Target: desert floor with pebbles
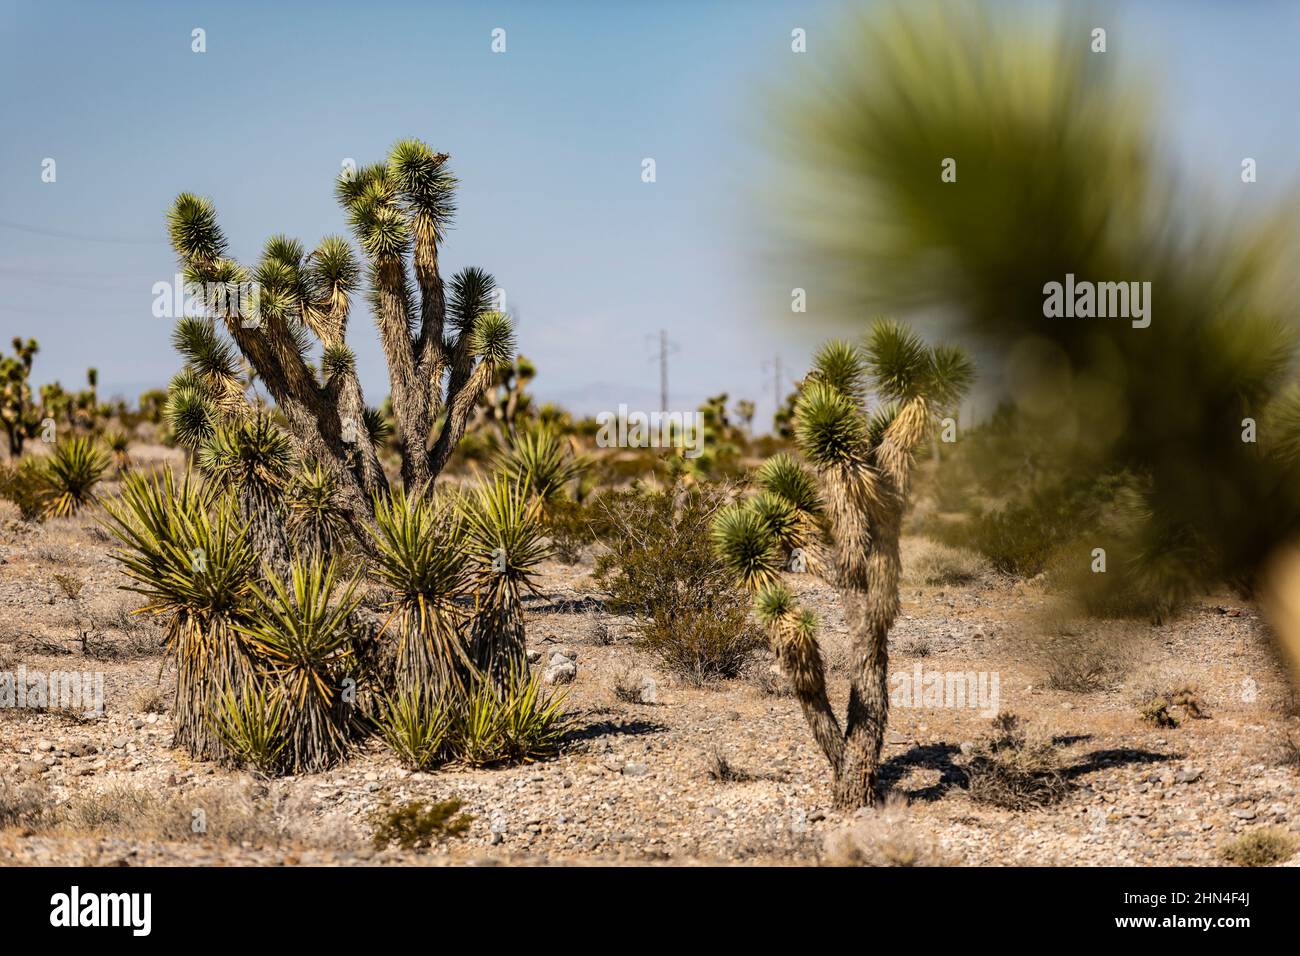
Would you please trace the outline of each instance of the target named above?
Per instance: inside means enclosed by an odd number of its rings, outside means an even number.
[[[1064,794],[1049,806],[1015,811],[976,801],[967,786],[968,755],[992,730],[991,710],[968,706],[894,706],[883,759],[892,797],[878,810],[844,814],[831,809],[826,763],[814,746],[797,704],[762,658],[746,678],[700,687],[674,677],[634,646],[631,620],[605,614],[589,556],[575,566],[547,563],[527,610],[530,658],[546,669],[558,655],[577,664],[566,689],[576,725],[556,759],[501,769],[406,772],[377,739],[331,772],[273,780],[189,759],[170,747],[174,673],[160,649],[161,627],[139,616],[91,514],[30,527],[0,504],[0,672],[102,671],[106,706],[102,718],[56,708],[0,708],[0,862],[11,864],[426,864],[465,863],[810,864],[847,861],[992,865],[1216,864],[1223,844],[1251,828],[1275,827],[1300,837],[1299,771],[1300,714],[1255,607],[1227,594],[1205,599],[1163,626],[1139,622],[1071,623],[1042,588],[985,574],[961,587],[909,580],[890,647],[893,674],[972,672],[997,677],[997,709],[1022,717],[1025,732],[1058,754]],[[373,822],[385,806],[453,798],[473,817],[467,833],[421,851],[372,848]],[[844,705],[847,637],[834,593],[813,578],[797,579],[802,599],[820,615],[833,699]],[[1143,719],[1140,706],[1154,694],[1191,692],[1199,717],[1181,707],[1176,728]],[[1062,677],[1061,653],[1085,657]],[[1059,689],[1074,675],[1084,689]]]

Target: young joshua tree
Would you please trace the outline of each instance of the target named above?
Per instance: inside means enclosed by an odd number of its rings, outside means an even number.
[[[368,265],[370,301],[387,361],[403,483],[414,495],[425,495],[463,434],[469,416],[497,370],[513,360],[514,342],[510,319],[491,308],[495,280],[479,268],[465,268],[445,284],[439,266],[440,247],[453,214],[455,181],[447,166],[447,156],[414,139],[397,142],[386,161],[342,174],[335,189]],[[345,239],[329,236],[309,255],[298,241],[278,235],[268,240],[259,264],[250,269],[230,258],[212,201],[185,192],[176,198],[168,217],[171,240],[189,282],[204,284],[209,309],[284,414],[297,458],[321,463],[336,480],[338,505],[358,533],[373,520],[373,501],[388,488],[373,439],[376,416],[365,404],[346,334],[352,299],[360,283],[361,267]],[[219,363],[209,381],[191,353],[192,374],[184,382],[191,417],[202,421],[205,403],[229,399],[228,363]],[[308,359],[315,344],[320,348],[319,373]],[[239,289],[241,295],[207,296],[207,292]],[[242,289],[256,288],[250,309]]]
[[[714,528],[715,544],[738,578],[756,593],[757,614],[768,629],[770,643],[792,684],[816,740],[832,767],[834,805],[845,809],[874,804],[880,755],[888,716],[888,635],[898,613],[901,566],[899,540],[914,450],[925,439],[939,410],[954,405],[974,378],[971,365],[961,349],[944,346],[928,347],[902,324],[882,320],[875,323],[863,347],[843,342],[830,342],[819,351],[795,408],[795,443],[814,470],[810,473],[790,455],[779,455],[765,462],[756,475],[760,493],[719,513]],[[779,574],[786,567],[820,574],[839,591],[851,637],[849,702],[843,727],[829,701],[813,613],[800,609]],[[869,384],[878,402],[873,410],[866,409]]]

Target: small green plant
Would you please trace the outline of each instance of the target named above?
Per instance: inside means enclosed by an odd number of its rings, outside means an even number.
[[[119,475],[130,468],[130,458],[129,451],[130,439],[128,434],[119,430],[109,430],[104,433],[104,441],[112,457],[113,466]]]
[[[572,722],[563,707],[566,696],[563,692],[549,694],[542,689],[539,674],[535,672],[529,676],[515,676],[503,688],[488,680],[480,681],[454,715],[450,733],[450,754],[457,760],[469,766],[485,766],[500,763],[528,762],[555,755]]]
[[[580,480],[589,467],[588,459],[574,454],[572,447],[549,428],[541,427],[514,436],[507,447],[497,460],[497,468],[511,482],[524,488],[527,494],[537,498],[545,514],[559,502],[570,498],[570,487]]]
[[[76,437],[56,445],[52,455],[41,464],[41,475],[46,486],[42,509],[47,517],[65,517],[75,514],[95,499],[94,488],[110,465],[109,457],[87,437]]]
[[[336,505],[337,482],[320,463],[301,466],[288,484],[288,530],[300,551],[328,558],[341,552],[349,541],[349,534],[346,518]]]
[[[447,739],[452,723],[452,711],[445,698],[432,698],[418,691],[390,698],[382,704],[379,720],[380,731],[386,742],[406,768],[415,771],[428,770],[447,756]]]
[[[1180,726],[1181,721],[1173,712],[1175,708],[1181,710],[1184,718],[1202,719],[1206,717],[1202,701],[1194,688],[1186,685],[1170,690],[1148,690],[1142,695],[1139,712],[1142,719],[1161,727],[1174,728]]]
[[[23,520],[31,522],[42,520],[45,516],[44,505],[47,493],[47,486],[39,462],[32,458],[25,458],[18,465],[6,464],[0,465],[0,497],[10,501],[18,507]]]
[[[1225,843],[1219,850],[1221,858],[1235,865],[1245,867],[1268,866],[1287,860],[1296,852],[1296,840],[1292,835],[1276,827],[1259,827],[1251,830]]]
[[[464,804],[458,800],[452,799],[431,804],[420,801],[409,802],[396,808],[382,808],[375,813],[373,843],[376,849],[385,849],[394,844],[405,850],[425,849],[448,838],[464,837],[473,820],[473,816],[459,812]]]
[[[230,754],[239,762],[264,773],[277,773],[284,769],[283,754],[288,740],[285,732],[286,700],[281,696],[267,693],[262,689],[249,688],[237,698],[229,691],[222,697],[213,719],[213,726]]]

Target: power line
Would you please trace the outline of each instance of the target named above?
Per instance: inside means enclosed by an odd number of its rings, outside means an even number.
[[[159,245],[166,244],[166,240],[159,238],[148,239],[127,237],[98,236],[44,228],[6,220],[0,218],[0,227],[27,233],[77,241],[133,245]]]

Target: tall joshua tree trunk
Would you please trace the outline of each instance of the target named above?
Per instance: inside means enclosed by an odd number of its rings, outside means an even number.
[[[961,351],[945,347],[928,348],[902,325],[884,321],[875,323],[864,348],[845,343],[830,343],[819,352],[795,408],[796,444],[814,468],[812,475],[788,454],[771,458],[757,471],[758,495],[721,512],[714,529],[715,543],[739,579],[756,593],[757,614],[768,628],[771,645],[791,682],[814,737],[831,766],[833,804],[846,809],[875,803],[881,752],[888,719],[888,636],[899,612],[900,536],[914,449],[927,435],[935,407],[944,407],[970,387],[972,369]],[[812,613],[799,609],[780,576],[786,568],[821,574],[838,590],[851,639],[849,700],[842,727],[830,702]],[[868,379],[881,403],[868,415],[866,407]]]

